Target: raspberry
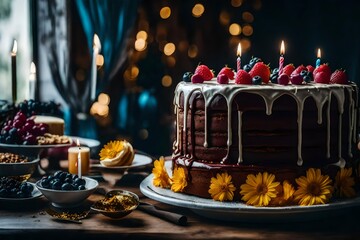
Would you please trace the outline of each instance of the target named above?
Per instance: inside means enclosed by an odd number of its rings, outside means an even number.
[[[233,70],[230,68],[226,66],[222,68],[218,74],[218,75],[223,74],[225,74],[228,78],[228,79],[232,80],[234,79],[234,75],[235,75]]]
[[[227,84],[229,83],[229,79],[228,76],[222,73],[220,74],[218,74],[217,78],[217,82],[220,84]]]
[[[252,78],[249,73],[244,70],[239,70],[236,75],[235,82],[235,83],[240,84],[252,84]]]

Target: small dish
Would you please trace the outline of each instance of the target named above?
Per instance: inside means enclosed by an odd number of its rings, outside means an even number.
[[[27,161],[29,162],[9,163],[0,163],[0,176],[4,176],[19,177],[21,176],[26,180],[31,177],[31,176],[35,171],[37,168],[40,161],[40,160],[41,159],[37,158],[35,159]]]
[[[126,216],[138,207],[140,201],[138,196],[134,193],[124,190],[114,190],[107,193],[104,198],[94,203],[91,207],[91,209],[108,217],[118,219]]]
[[[61,190],[56,190],[42,187],[41,185],[41,181],[40,179],[37,183],[36,181],[36,186],[42,193],[52,204],[53,206],[62,208],[73,207],[78,206],[94,192],[98,186],[98,181],[88,177],[82,177],[84,178],[86,182],[85,186],[86,190],[75,190],[71,191]]]

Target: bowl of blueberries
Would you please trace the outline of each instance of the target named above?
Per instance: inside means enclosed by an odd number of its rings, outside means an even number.
[[[63,208],[71,207],[75,207],[79,205],[91,195],[95,191],[98,186],[98,182],[92,178],[86,177],[80,177],[76,174],[72,174],[60,170],[49,176],[44,176],[43,178],[36,182],[36,186],[46,198],[50,201],[53,206]]]

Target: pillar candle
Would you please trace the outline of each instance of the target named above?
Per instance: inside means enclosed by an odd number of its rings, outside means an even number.
[[[13,104],[15,104],[17,100],[17,81],[16,66],[16,62],[17,46],[17,42],[18,41],[14,40],[13,47],[11,53],[11,61],[12,79],[12,98]]]

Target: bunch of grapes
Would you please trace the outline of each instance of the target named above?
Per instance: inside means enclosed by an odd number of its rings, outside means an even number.
[[[37,145],[37,136],[43,136],[48,130],[48,125],[43,123],[35,123],[32,117],[27,118],[27,117],[22,111],[18,111],[13,119],[7,121],[2,128],[0,138],[0,143],[12,144],[31,145]]]
[[[21,198],[30,197],[34,188],[32,187],[34,186],[26,182],[21,182],[11,178],[5,177],[1,177],[0,180],[0,197],[13,198]]]
[[[18,109],[22,112],[28,117],[32,116],[33,115],[39,115],[44,114],[48,115],[61,116],[62,114],[59,107],[60,105],[55,103],[54,101],[44,102],[36,101],[32,99],[28,100],[25,100],[22,102],[18,104]]]

